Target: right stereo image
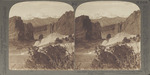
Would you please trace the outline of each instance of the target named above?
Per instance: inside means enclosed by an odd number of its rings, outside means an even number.
[[[118,1],[94,1],[92,2],[87,2],[82,4],[77,7],[75,14],[75,64],[79,67],[76,69],[83,70],[140,70],[141,66],[141,44],[140,46],[141,40],[141,13],[139,7],[135,4],[130,2]]]

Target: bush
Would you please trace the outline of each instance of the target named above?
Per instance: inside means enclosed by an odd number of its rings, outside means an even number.
[[[114,50],[113,54],[118,58],[120,68],[135,68],[133,67],[135,64],[135,60],[134,62],[135,56],[135,54],[132,48],[126,45],[120,45],[122,46],[117,45],[115,47],[114,45]]]
[[[94,59],[92,63],[92,67],[94,68],[98,68],[102,69],[106,68],[107,69],[113,68],[114,69],[135,69],[140,67],[140,61],[139,57],[140,57],[139,55],[135,54],[132,48],[126,45],[121,45],[121,46],[117,44],[117,45],[110,47],[106,52],[105,49],[107,49],[103,46],[100,46],[96,47],[96,51],[95,51],[97,54],[97,58]]]
[[[54,46],[48,45],[50,46],[45,47],[41,50],[38,49],[38,47],[31,47],[29,52],[30,56],[31,57],[27,59],[26,63],[26,67],[32,69],[73,69],[74,65],[73,56],[73,54],[66,55],[66,51],[67,52],[65,48],[60,46],[61,45]]]

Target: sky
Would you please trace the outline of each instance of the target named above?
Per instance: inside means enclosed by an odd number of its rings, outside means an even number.
[[[20,16],[22,19],[26,20],[36,18],[48,18],[46,17],[58,18],[62,15],[67,11],[72,11],[74,10],[71,5],[67,4],[67,3],[52,1],[27,1],[25,2],[20,2],[13,5],[10,10],[9,17],[16,16]],[[120,1],[94,1],[92,2],[87,2],[82,4],[77,7],[75,14],[76,17],[83,15],[87,15],[92,19],[98,19],[104,17],[111,17],[109,18],[118,17],[127,17],[133,12],[140,9],[139,8],[136,4],[130,2]]]
[[[49,17],[56,18],[62,17],[60,16],[62,15],[67,11],[71,11],[69,10],[73,11],[74,10],[71,5],[67,4],[67,3],[52,1],[28,1],[24,2],[20,2],[15,4],[11,7],[9,14],[9,17],[18,16],[19,16],[23,19],[26,20],[36,18],[45,18]]]
[[[77,17],[83,15],[87,15],[92,19],[98,19],[103,17],[107,17],[111,18],[116,17],[122,17],[126,18],[127,17],[132,13],[137,10],[140,10],[138,6],[135,4],[130,2],[120,1],[94,1],[92,2],[87,2],[82,4],[78,6],[75,13],[75,17]]]

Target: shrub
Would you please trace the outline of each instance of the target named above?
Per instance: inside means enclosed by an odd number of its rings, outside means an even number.
[[[120,45],[122,46],[117,45],[115,47],[114,45],[114,50],[113,54],[118,58],[120,68],[135,68],[133,67],[135,64],[135,60],[134,62],[135,56],[135,54],[132,48],[126,45]]]
[[[117,45],[110,47],[106,52],[105,49],[107,49],[103,46],[100,46],[96,47],[96,51],[95,51],[97,54],[97,58],[94,59],[92,63],[92,67],[94,68],[98,68],[102,69],[104,68],[109,69],[107,68],[111,69],[109,68],[118,69],[135,69],[140,67],[140,62],[139,55],[135,54],[132,48],[126,45],[118,45],[117,43]]]
[[[38,47],[34,48],[36,47],[31,47],[29,51],[30,56],[31,57],[27,59],[26,63],[26,67],[32,69],[72,69],[74,67],[73,54],[66,55],[66,51],[67,52],[65,48],[60,46],[61,45],[54,46],[48,45],[50,46],[45,47],[41,50],[38,49]]]

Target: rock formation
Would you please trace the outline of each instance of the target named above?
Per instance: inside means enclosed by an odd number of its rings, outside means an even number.
[[[75,30],[74,21],[74,12],[73,11],[69,11],[67,12],[60,17],[56,23],[55,22],[54,29],[53,30],[58,33],[65,35],[75,34],[74,33],[74,28]]]
[[[33,35],[34,37],[33,32],[33,27],[31,23],[26,23],[28,24],[24,24],[24,30],[25,28],[24,35],[24,39],[27,40],[34,40],[34,39]]]
[[[101,39],[102,38],[101,35],[101,26],[99,22],[95,22],[97,23],[92,23],[92,37],[91,35],[92,39]]]
[[[15,16],[13,18],[12,16],[9,20],[9,39],[12,40],[10,39],[22,41],[27,40],[27,41],[32,40],[34,39],[33,34],[33,27],[31,23],[26,24],[24,23],[23,22],[21,18],[22,17]]]
[[[141,28],[140,29],[141,23],[141,14],[139,9],[138,11],[134,11],[126,20],[123,24],[123,29],[124,27],[123,31],[129,33],[130,34],[134,34],[135,35],[140,34]]]
[[[77,17],[75,20],[76,27],[75,30],[75,36],[76,40],[83,40],[81,39],[85,40],[88,40],[101,39],[101,28],[99,23],[98,22],[94,23],[92,23],[88,16],[85,16],[84,15]]]
[[[9,20],[9,39],[14,39],[15,40],[20,39],[18,37],[24,38],[20,36],[25,35],[23,34],[24,30],[24,25],[22,19],[21,21],[21,17],[13,16],[15,17],[11,17]]]

